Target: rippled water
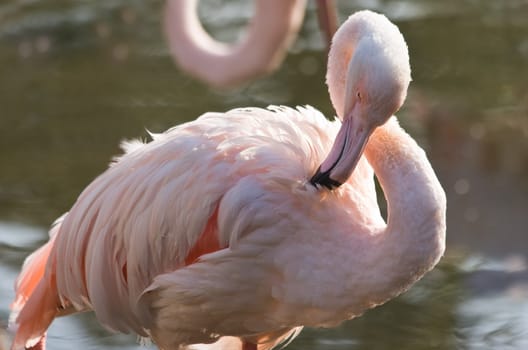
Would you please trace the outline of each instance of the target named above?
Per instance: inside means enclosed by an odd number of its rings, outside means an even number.
[[[528,4],[525,0],[405,1],[364,0],[352,2],[339,1],[341,18],[363,6],[387,13],[400,27],[410,47],[413,81],[407,102],[399,114],[402,123],[427,150],[448,195],[448,252],[440,265],[409,292],[382,307],[369,311],[362,317],[330,330],[305,330],[289,349],[528,349],[528,217],[528,20]],[[311,2],[302,32],[279,72],[236,91],[222,92],[212,90],[182,74],[169,58],[160,30],[161,1],[117,0],[105,1],[21,0],[0,5],[0,324],[7,320],[13,281],[25,256],[46,240],[48,225],[71,206],[79,192],[107,165],[122,138],[146,137],[145,130],[160,131],[211,110],[221,111],[240,106],[278,104],[311,104],[331,116],[331,108],[324,83],[324,51]],[[79,349],[139,348],[133,336],[113,335],[99,327],[90,313],[55,321],[49,336],[49,349]],[[235,1],[218,12],[219,1],[202,1],[201,14],[207,28],[221,39],[234,40],[251,14],[251,6]]]

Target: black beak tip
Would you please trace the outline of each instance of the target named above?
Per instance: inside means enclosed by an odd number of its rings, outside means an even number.
[[[313,186],[317,188],[321,187],[325,187],[330,190],[334,189],[342,185],[342,183],[338,181],[334,180],[330,178],[330,173],[329,171],[323,172],[320,171],[320,166],[310,180],[310,182]]]

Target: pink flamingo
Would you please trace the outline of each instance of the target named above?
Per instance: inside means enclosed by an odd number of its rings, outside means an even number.
[[[100,323],[112,331],[131,332],[150,338],[162,349],[269,349],[297,335],[302,326],[329,327],[356,316],[404,292],[438,262],[445,249],[445,195],[424,152],[391,116],[402,106],[411,77],[406,43],[397,27],[383,16],[365,10],[351,16],[335,34],[329,57],[327,80],[331,99],[340,120],[331,123],[312,107],[280,107],[236,109],[225,113],[207,113],[195,121],[172,128],[146,144],[136,141],[124,143],[125,153],[85,189],[69,213],[60,218],[51,229],[49,242],[27,258],[16,284],[17,297],[13,305],[12,326],[18,328],[12,349],[44,349],[44,333],[55,317],[92,309]],[[376,173],[388,202],[388,224],[380,216],[372,174]]]
[[[216,41],[203,29],[197,14],[197,0],[168,0],[166,4],[164,25],[170,51],[175,60],[182,69],[191,75],[215,87],[234,87],[239,86],[253,79],[270,73],[278,68],[284,59],[287,50],[296,37],[303,21],[306,4],[306,0],[255,0],[255,15],[250,23],[247,35],[238,43],[230,45]],[[333,0],[317,0],[320,24],[328,41],[334,33],[337,20]]]

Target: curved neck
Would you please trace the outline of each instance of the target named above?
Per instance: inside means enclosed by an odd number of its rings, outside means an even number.
[[[240,41],[232,45],[219,42],[213,39],[204,29],[200,22],[197,12],[197,0],[169,0],[166,5],[165,16],[165,29],[171,52],[180,66],[190,74],[214,86],[220,87],[237,85],[257,76],[262,75],[278,67],[284,56],[288,47],[295,37],[302,23],[306,0],[257,0],[255,6],[255,14],[249,23],[247,35]]]
[[[433,267],[443,254],[445,248],[446,210],[446,199],[445,194],[424,152],[408,134],[401,128],[394,117],[375,131],[368,144],[365,153],[383,189],[388,205],[388,222],[385,232],[378,236],[379,241],[373,252],[374,265],[381,270],[377,275],[384,276],[385,282],[388,278],[392,283],[381,284],[380,288],[391,286],[391,291],[380,291],[380,302],[400,293]]]
[[[360,38],[359,27],[355,23],[347,25],[343,24],[333,37],[332,43],[329,52],[327,67],[326,81],[328,88],[331,101],[338,117],[343,120],[344,115],[346,88],[346,81],[348,66],[354,53]]]

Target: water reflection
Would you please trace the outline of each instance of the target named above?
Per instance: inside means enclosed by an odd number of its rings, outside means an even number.
[[[308,330],[288,348],[299,349],[444,349],[528,349],[528,285],[526,232],[528,199],[528,82],[524,73],[528,62],[528,3],[524,1],[411,1],[363,0],[339,3],[341,17],[363,6],[388,13],[399,25],[409,43],[414,81],[400,120],[426,149],[448,195],[448,254],[439,267],[407,293],[383,307],[367,312],[364,316],[332,330]],[[325,59],[312,2],[303,28],[283,67],[275,74],[234,92],[214,91],[181,74],[172,63],[161,36],[159,18],[162,1],[117,0],[103,1],[16,1],[0,5],[0,162],[0,324],[7,319],[13,281],[24,257],[46,239],[48,225],[71,206],[79,192],[103,169],[118,149],[119,140],[146,135],[145,128],[157,132],[211,110],[221,111],[238,106],[278,104],[312,104],[331,117],[332,113],[324,83]],[[91,348],[138,348],[134,337],[110,335],[99,327],[91,313],[56,321],[49,334],[50,349]],[[212,13],[205,4],[201,13],[206,26],[225,41],[234,38],[250,16],[250,11]]]

